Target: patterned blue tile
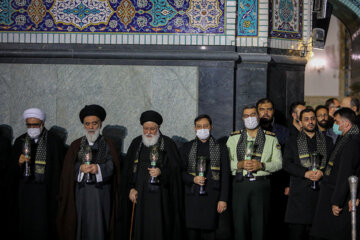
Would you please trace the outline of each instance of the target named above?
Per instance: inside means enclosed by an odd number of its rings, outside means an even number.
[[[237,36],[258,36],[258,0],[238,0],[238,14],[237,19],[238,17],[237,26]]]
[[[270,0],[269,5],[269,37],[286,39],[293,40],[297,40],[302,39],[303,21],[303,0]]]
[[[225,0],[0,0],[0,31],[19,32],[75,32],[120,33],[205,33],[224,34],[225,29],[224,22],[224,18]]]
[[[357,7],[360,8],[360,1],[358,0],[348,0],[351,2]]]

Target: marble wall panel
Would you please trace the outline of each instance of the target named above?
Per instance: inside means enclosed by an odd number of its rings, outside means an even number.
[[[304,101],[304,72],[305,66],[291,66],[283,64],[278,64],[276,65],[271,65],[269,69],[268,88],[268,97],[274,101],[276,111],[278,111],[278,113],[282,113],[278,120],[282,121],[284,124],[285,118],[290,119],[291,117],[289,113],[290,107],[291,104],[296,101]]]
[[[213,129],[212,133],[215,138],[219,139],[223,137],[227,137],[233,130],[233,123],[234,87],[234,68],[217,68],[201,67],[199,70],[199,114],[208,114],[212,118],[213,124]]]
[[[47,113],[47,122],[51,123],[55,122],[56,114],[55,104],[56,102],[56,72],[52,66],[48,66],[47,68],[40,68],[36,65],[0,64],[0,70],[1,74],[0,83],[0,88],[5,97],[1,97],[1,101],[0,112],[1,112],[0,123],[11,125],[14,130],[14,136],[18,135],[26,130],[22,118],[22,114],[24,109],[32,107],[41,106],[43,110]]]
[[[198,67],[176,67],[140,66],[60,65],[0,64],[0,87],[1,99],[0,112],[5,113],[0,115],[0,124],[7,124],[13,127],[14,135],[17,136],[26,131],[22,118],[22,113],[25,108],[36,106],[45,110],[48,116],[47,124],[49,128],[54,125],[65,128],[68,132],[67,144],[83,135],[83,129],[78,116],[80,110],[87,104],[100,104],[107,110],[107,117],[103,126],[122,127],[126,130],[126,134],[123,151],[126,152],[128,146],[133,138],[141,134],[141,127],[139,121],[140,114],[145,110],[152,109],[159,111],[165,120],[161,128],[163,133],[171,137],[175,135],[187,139],[193,138],[192,120],[197,116]]]
[[[238,130],[243,128],[242,112],[244,107],[251,105],[255,105],[258,100],[267,96],[267,64],[255,63],[243,63],[242,65],[238,65],[236,76],[236,80],[235,113],[235,129]]]

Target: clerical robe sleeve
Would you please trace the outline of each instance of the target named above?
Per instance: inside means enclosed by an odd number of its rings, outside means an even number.
[[[75,179],[76,177],[75,181],[80,182],[82,181],[82,178],[84,174],[80,170],[81,163],[78,161],[76,161],[75,164],[75,170],[74,168],[75,174]]]
[[[286,142],[284,152],[284,158],[283,167],[285,171],[294,176],[302,178],[305,176],[305,172],[308,170],[300,164],[298,154],[296,138],[292,137]]]
[[[359,165],[360,154],[359,143],[358,141],[352,141],[345,145],[340,158],[338,174],[335,187],[331,200],[331,204],[338,206],[341,208],[346,204],[349,197],[350,188],[349,187],[348,177],[355,174],[357,169]]]
[[[110,180],[113,174],[114,169],[114,165],[112,157],[110,150],[110,149],[107,145],[106,150],[105,159],[106,157],[105,163],[102,163],[98,164],[101,172],[102,181],[106,182],[106,181]]]
[[[334,145],[331,138],[327,136],[325,136],[326,141],[327,157],[325,164],[325,167],[321,168],[320,166],[320,170],[325,171],[326,166],[329,160],[333,149],[334,149]]]
[[[221,191],[219,200],[221,201],[228,202],[229,193],[230,177],[230,162],[227,148],[225,145],[221,144],[221,157],[220,161],[221,165]]]
[[[177,148],[175,143],[171,140],[165,145],[165,149],[167,149],[164,155],[164,159],[163,164],[162,163],[159,167],[161,173],[159,176],[160,184],[164,185],[168,185],[171,184],[171,178],[175,178],[173,176],[180,177],[178,180],[181,181],[181,164],[180,154]]]
[[[180,148],[180,152],[182,163],[182,176],[183,182],[187,185],[191,185],[195,182],[193,182],[195,176],[192,175],[187,172],[189,157],[189,149],[187,148],[187,144],[185,144]]]

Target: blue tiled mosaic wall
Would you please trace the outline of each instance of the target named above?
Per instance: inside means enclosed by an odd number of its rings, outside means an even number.
[[[237,35],[240,36],[257,36],[258,34],[258,0],[238,0],[238,13],[237,20],[238,18],[237,25]]]
[[[269,0],[269,37],[289,39],[297,40],[302,39],[303,33],[303,0]]]
[[[360,1],[358,0],[350,0],[350,2],[351,2],[356,6],[359,8],[360,8]]]
[[[0,0],[0,30],[11,32],[82,32],[115,33],[203,33],[223,34],[225,30],[224,17],[225,0]]]

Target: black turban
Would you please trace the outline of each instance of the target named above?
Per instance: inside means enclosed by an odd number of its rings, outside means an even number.
[[[144,123],[149,121],[157,123],[159,125],[161,125],[163,121],[162,117],[159,113],[155,111],[149,110],[150,111],[146,111],[141,114],[140,121],[141,125],[145,124]]]
[[[83,124],[84,120],[84,118],[88,116],[97,116],[102,122],[105,120],[106,116],[106,112],[104,108],[98,105],[94,104],[92,105],[87,105],[81,110],[79,114],[80,120]]]

